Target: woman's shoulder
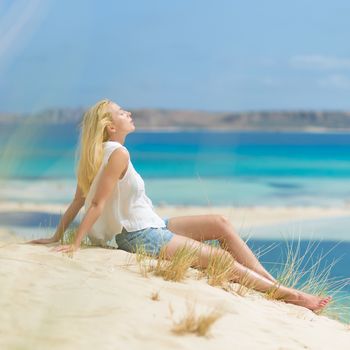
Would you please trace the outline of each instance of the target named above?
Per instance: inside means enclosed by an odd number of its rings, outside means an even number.
[[[128,151],[127,148],[118,142],[110,141],[109,141],[102,143],[104,144],[106,161],[107,163],[111,158],[113,154],[113,159],[117,159],[115,160],[122,159],[123,161],[128,160],[130,156]]]
[[[121,169],[124,171],[128,166],[130,159],[129,154],[127,150],[123,148],[119,148],[117,149],[116,149],[112,152],[107,160],[107,162],[106,166],[110,167],[113,171],[117,171],[117,172]]]
[[[112,155],[113,157],[114,158],[130,158],[129,152],[126,148],[122,147],[120,147],[113,150],[112,151],[109,156],[109,159]]]

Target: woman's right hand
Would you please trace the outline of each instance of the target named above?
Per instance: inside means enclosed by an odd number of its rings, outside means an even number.
[[[59,242],[59,239],[58,239],[54,236],[50,238],[45,238],[37,239],[27,242],[29,244],[33,243],[34,244],[47,244]]]

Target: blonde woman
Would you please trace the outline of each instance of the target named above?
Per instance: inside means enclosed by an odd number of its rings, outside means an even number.
[[[331,297],[322,298],[280,285],[261,264],[249,248],[236,232],[227,218],[221,215],[200,215],[173,217],[167,220],[159,217],[153,209],[152,202],[146,194],[144,182],[133,166],[129,152],[124,145],[126,136],[136,129],[131,117],[131,113],[121,108],[118,104],[105,99],[97,103],[86,112],[81,124],[77,178],[77,185],[75,197],[63,216],[52,238],[35,240],[28,243],[48,243],[59,242],[66,229],[83,206],[85,206],[85,215],[76,232],[74,243],[70,245],[60,245],[54,249],[58,252],[73,252],[79,249],[82,240],[86,234],[94,245],[105,246],[110,242],[115,242],[119,248],[134,253],[138,244],[143,244],[147,252],[157,257],[162,247],[168,259],[172,257],[177,249],[186,246],[195,249],[198,258],[194,266],[206,268],[211,254],[223,254],[234,257],[232,264],[232,281],[253,285],[256,290],[266,292],[273,287],[277,288],[276,297],[290,303],[303,306],[317,312],[329,303]],[[221,246],[213,247],[202,242],[209,240],[218,240]]]

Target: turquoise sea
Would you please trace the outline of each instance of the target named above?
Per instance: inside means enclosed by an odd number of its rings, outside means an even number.
[[[135,168],[145,180],[147,194],[155,204],[185,205],[280,206],[313,206],[324,207],[349,206],[349,216],[338,218],[304,224],[304,229],[322,231],[324,239],[318,243],[315,255],[330,251],[329,259],[341,258],[330,275],[335,278],[350,278],[350,133],[248,132],[222,132],[189,130],[184,132],[147,132],[137,131],[127,137],[125,145],[129,150]],[[2,127],[0,131],[0,199],[6,202],[69,203],[75,191],[74,155],[78,140],[78,132],[75,125],[34,126],[23,125],[15,127]],[[60,218],[42,213],[36,214],[0,213],[0,224],[22,223],[24,227],[37,227],[39,223],[54,227]],[[267,264],[275,262],[281,257],[280,250],[276,248],[262,259]],[[250,244],[258,250],[271,241],[253,239]],[[281,228],[265,226],[259,229],[263,236],[269,231]],[[346,286],[344,295],[349,297],[350,287]],[[283,241],[273,240],[279,244]]]
[[[324,134],[288,132],[225,132],[189,131],[187,132],[138,132],[128,135],[125,144],[130,151],[133,164],[146,182],[146,189],[154,204],[238,205],[304,205],[333,206],[350,204],[350,133],[328,133]],[[12,180],[15,188],[22,188],[27,180],[31,180],[33,193],[28,193],[34,201],[44,201],[36,185],[40,180],[40,185],[54,181],[70,190],[66,191],[53,191],[51,200],[56,203],[69,201],[75,186],[74,153],[78,140],[78,133],[75,125],[54,125],[46,128],[25,126],[8,128],[2,128],[0,135],[0,179]],[[20,199],[21,194],[17,191],[9,189],[1,193],[2,198],[7,200]]]

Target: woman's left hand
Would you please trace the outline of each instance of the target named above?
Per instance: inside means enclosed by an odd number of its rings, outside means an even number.
[[[78,250],[80,248],[74,244],[69,244],[71,245],[61,245],[52,249],[54,251],[66,253],[72,253]]]

